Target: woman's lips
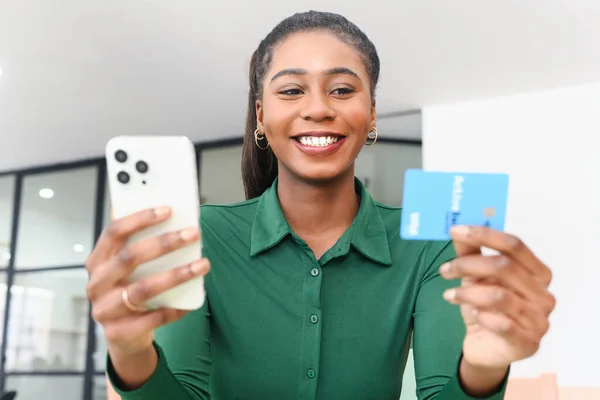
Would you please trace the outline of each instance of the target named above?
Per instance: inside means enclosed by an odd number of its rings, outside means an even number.
[[[325,136],[303,136],[301,137],[297,137],[292,139],[296,146],[303,152],[309,155],[328,155],[333,153],[339,149],[345,140],[345,136],[336,136],[335,141],[331,142],[331,139],[327,140]],[[325,138],[324,143],[321,138]],[[332,138],[332,136],[328,137]]]

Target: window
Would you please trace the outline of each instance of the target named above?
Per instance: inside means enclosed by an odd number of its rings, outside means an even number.
[[[235,145],[220,148],[201,150],[200,180],[201,196],[201,202],[204,204],[229,204],[245,200],[245,197],[242,180],[241,165],[241,145]]]
[[[403,189],[404,173],[408,168],[421,168],[422,163],[421,158],[421,146],[418,144],[408,144],[379,141],[371,147],[364,148],[357,159],[355,166],[355,175],[364,183],[371,194],[376,201],[392,206],[401,206]]]
[[[85,366],[89,306],[85,291],[85,285],[87,281],[87,271],[81,268],[35,272],[22,272],[15,275],[14,283],[11,289],[11,296],[6,361],[6,371],[83,371]]]
[[[97,172],[97,167],[89,167],[42,174],[29,175],[24,178],[15,263],[16,269],[40,268],[71,265],[83,265],[93,245],[93,227],[95,216],[95,208]]]
[[[107,400],[107,386],[106,377],[103,375],[99,376],[95,376],[93,383],[92,400]]]
[[[94,362],[95,368],[97,372],[101,372],[105,370],[106,366],[107,346],[106,339],[104,335],[103,327],[99,324],[95,322],[96,347],[94,354]]]
[[[33,399],[56,400],[81,400],[83,392],[83,376],[8,376],[6,379],[6,390],[16,390],[17,394],[16,399]]]

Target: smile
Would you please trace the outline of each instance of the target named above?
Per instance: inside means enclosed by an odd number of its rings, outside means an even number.
[[[293,137],[293,141],[299,150],[308,155],[315,156],[324,156],[329,155],[337,151],[342,145],[345,142],[346,136],[338,134],[335,132],[307,132]]]
[[[301,137],[294,138],[303,145],[307,146],[316,147],[326,147],[338,141],[338,136],[322,136],[318,137],[314,136],[299,136]]]

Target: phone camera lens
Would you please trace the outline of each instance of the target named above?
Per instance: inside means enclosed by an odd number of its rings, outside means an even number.
[[[149,168],[147,163],[143,161],[138,161],[136,164],[136,169],[139,173],[143,173],[142,174],[147,172]]]
[[[117,178],[119,182],[123,184],[127,184],[130,180],[130,177],[128,173],[123,171],[122,171],[117,174]]]
[[[128,157],[127,153],[125,151],[121,150],[117,150],[115,153],[115,158],[118,162],[123,163],[127,161]]]

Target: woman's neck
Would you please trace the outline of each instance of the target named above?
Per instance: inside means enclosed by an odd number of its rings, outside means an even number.
[[[332,183],[325,185],[314,185],[291,178],[280,170],[277,191],[282,210],[291,228],[296,234],[307,242],[319,259],[321,254],[332,246],[352,223],[358,211],[359,202],[355,189],[354,177],[352,169],[347,175]]]

